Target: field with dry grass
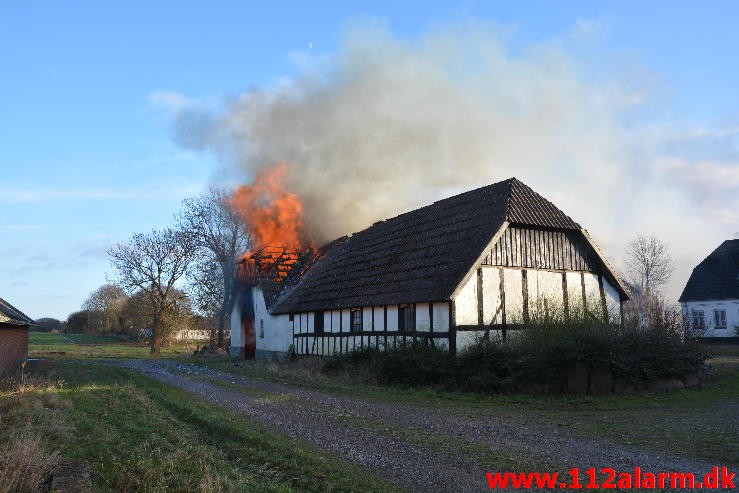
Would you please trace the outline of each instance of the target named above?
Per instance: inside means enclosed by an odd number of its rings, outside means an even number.
[[[273,432],[189,394],[125,369],[81,362],[49,361],[35,362],[27,367],[25,375],[3,381],[0,399],[0,492],[69,491],[392,491],[392,486],[351,464]]]

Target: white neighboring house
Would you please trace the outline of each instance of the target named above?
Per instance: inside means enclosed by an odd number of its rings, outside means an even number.
[[[595,320],[620,323],[622,304],[628,297],[626,288],[585,229],[550,202],[517,179],[513,178],[455,196],[381,222],[350,236],[339,238],[324,248],[310,266],[301,263],[295,254],[255,253],[240,261],[240,289],[231,318],[231,355],[245,357],[287,352],[290,347],[298,354],[328,355],[368,346],[386,347],[402,341],[426,340],[453,353],[486,334],[499,338],[533,319],[563,310],[566,315],[584,313]]]
[[[698,265],[694,269],[679,299],[685,316],[691,325],[692,330],[699,332],[703,338],[714,339],[739,338],[737,331],[739,327],[739,238],[725,241]]]

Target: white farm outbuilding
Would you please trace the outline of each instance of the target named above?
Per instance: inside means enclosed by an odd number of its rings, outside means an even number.
[[[375,224],[364,230],[330,243],[309,265],[291,260],[276,267],[274,263],[260,264],[258,256],[251,282],[244,283],[232,315],[231,350],[233,355],[287,352],[291,345],[298,354],[327,355],[360,347],[391,345],[401,340],[427,340],[454,353],[484,334],[500,337],[535,318],[557,313],[569,316],[575,313],[615,323],[621,320],[621,304],[628,298],[626,289],[587,231],[547,200],[514,178],[441,200],[430,205]]]
[[[691,325],[695,333],[703,338],[727,341],[731,339],[737,340],[739,335],[739,238],[725,241],[693,269],[692,273],[679,299],[682,306],[684,315]]]

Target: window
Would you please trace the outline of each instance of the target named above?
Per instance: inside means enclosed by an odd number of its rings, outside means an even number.
[[[727,329],[726,310],[724,309],[714,309],[714,329]]]
[[[415,321],[416,321],[415,312],[415,305],[400,305],[398,312],[399,317],[398,324],[398,328],[400,332],[414,332],[416,328]]]
[[[693,309],[692,312],[692,324],[694,329],[705,329],[705,325],[704,312],[703,310],[697,310]]]
[[[259,336],[260,338],[264,338],[264,328],[263,319],[260,319],[260,331]]]
[[[324,311],[318,311],[314,313],[314,332],[317,334],[324,334]]]
[[[350,332],[361,332],[363,323],[363,313],[361,308],[355,308],[350,310]]]

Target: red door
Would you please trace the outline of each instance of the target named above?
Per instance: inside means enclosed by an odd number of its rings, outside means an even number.
[[[256,336],[254,319],[250,317],[244,317],[242,320],[242,333],[244,344],[244,359],[252,359],[255,357],[256,343]]]

